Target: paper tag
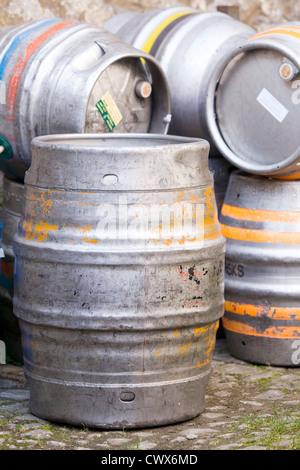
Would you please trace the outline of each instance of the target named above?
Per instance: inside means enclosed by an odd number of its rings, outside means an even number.
[[[278,122],[282,123],[283,121],[286,117],[289,112],[290,111],[276,99],[269,91],[264,88],[263,89],[260,93],[257,98],[257,101],[275,118]]]
[[[122,115],[110,92],[106,92],[96,105],[96,106],[103,118],[109,130],[112,131],[119,123],[122,119]]]

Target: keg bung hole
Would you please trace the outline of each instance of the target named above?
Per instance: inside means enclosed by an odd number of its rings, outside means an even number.
[[[242,341],[242,345],[245,346],[246,346],[246,345],[245,341]]]
[[[128,403],[133,402],[135,398],[135,394],[133,392],[129,391],[125,392],[122,392],[120,396],[120,401],[125,402],[123,403]]]

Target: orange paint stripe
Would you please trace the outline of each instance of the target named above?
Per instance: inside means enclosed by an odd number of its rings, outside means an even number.
[[[56,25],[51,28],[38,37],[26,47],[24,59],[20,57],[14,68],[10,79],[8,87],[7,100],[7,107],[11,114],[8,118],[9,120],[13,120],[14,106],[19,83],[24,69],[28,61],[32,55],[38,48],[45,41],[52,35],[56,32],[76,22],[64,22]]]
[[[265,330],[263,333],[259,332],[253,327],[244,324],[240,322],[228,320],[226,317],[222,317],[222,321],[224,329],[226,329],[235,333],[243,334],[252,336],[261,337],[273,338],[284,339],[294,339],[300,337],[300,327],[271,327]]]
[[[289,36],[293,37],[297,39],[300,39],[300,32],[299,32],[290,29],[278,28],[274,28],[257,34],[251,37],[248,41],[251,41],[258,38],[274,34],[277,34]],[[295,30],[297,29],[299,29],[294,27]]]
[[[296,173],[298,174],[289,175],[291,176],[279,177],[273,177],[274,179],[285,180],[296,180],[300,179],[300,173]]]
[[[276,232],[261,230],[244,229],[242,228],[232,227],[221,224],[221,229],[223,236],[229,239],[252,242],[265,243],[272,243],[295,244],[300,244],[300,233],[294,232]]]
[[[300,223],[300,211],[289,212],[285,212],[268,210],[261,210],[246,208],[242,208],[229,205],[223,203],[222,212],[223,216],[229,217],[240,220],[258,222],[277,222],[296,223]]]
[[[271,318],[275,320],[295,320],[300,321],[300,308],[285,308],[279,307],[248,304],[232,302],[225,300],[225,310],[232,313],[243,316],[248,315],[252,317],[265,316]]]

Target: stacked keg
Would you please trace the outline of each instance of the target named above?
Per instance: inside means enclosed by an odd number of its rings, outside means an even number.
[[[2,220],[11,237],[3,237],[4,261],[12,277],[6,303],[9,308],[13,296],[13,313],[18,320],[22,341],[22,358],[30,392],[30,410],[37,416],[64,423],[106,428],[127,428],[159,425],[190,419],[203,411],[217,329],[224,310],[224,281],[225,239],[221,232],[212,176],[208,165],[209,143],[202,138],[167,136],[171,120],[171,102],[168,82],[162,67],[154,56],[131,45],[104,29],[89,25],[56,19],[51,19],[1,30],[0,49],[2,55],[0,85],[2,127],[0,137],[1,152],[0,166],[5,175],[7,202],[4,214],[9,214],[11,222]],[[21,192],[21,209],[16,203],[15,191]],[[13,245],[12,257],[7,250]]]
[[[13,310],[22,339],[21,355],[30,390],[30,408],[34,415],[58,422],[102,428],[129,428],[161,425],[193,418],[205,409],[205,395],[218,326],[221,317],[230,353],[246,361],[278,365],[297,366],[300,337],[299,252],[299,161],[297,121],[300,25],[288,25],[257,34],[248,26],[223,13],[201,13],[195,9],[176,7],[142,13],[126,12],[111,19],[103,28],[54,18],[17,27],[3,28],[0,33],[1,166],[5,185],[2,223],[3,273],[10,273],[0,291],[7,309]],[[6,338],[14,337],[5,319]]]
[[[225,309],[223,324],[229,349],[234,356],[250,362],[286,366],[300,365],[300,338],[299,241],[300,219],[299,187],[300,171],[300,143],[298,125],[300,94],[300,23],[281,25],[257,34],[234,19],[220,13],[201,14],[191,9],[175,8],[142,13],[124,13],[108,21],[105,26],[122,38],[154,55],[160,62],[168,78],[172,100],[172,132],[208,138],[211,145],[211,157],[223,156],[227,161],[229,182],[221,193],[219,203],[222,232],[226,238]],[[215,188],[222,188],[217,180],[218,172],[216,172]],[[215,163],[211,158],[211,170]]]
[[[156,60],[120,40],[114,35],[99,27],[79,22],[67,22],[61,19],[52,18],[19,26],[2,28],[0,34],[0,52],[1,56],[0,73],[0,167],[3,176],[3,209],[1,214],[2,232],[2,254],[0,280],[0,293],[1,301],[0,326],[9,358],[22,363],[21,338],[17,321],[13,312],[14,256],[12,245],[22,210],[22,194],[24,190],[24,176],[31,163],[31,140],[38,135],[69,132],[124,133],[167,133],[171,110],[168,84],[164,74]]]
[[[252,36],[227,63],[220,80],[216,101],[216,107],[219,117],[218,125],[214,124],[214,142],[227,159],[241,169],[231,176],[220,218],[223,233],[227,240],[225,294],[225,313],[223,322],[229,349],[234,356],[253,363],[292,367],[300,364],[300,202],[300,141],[298,132],[300,69],[300,22],[287,25],[279,26]]]

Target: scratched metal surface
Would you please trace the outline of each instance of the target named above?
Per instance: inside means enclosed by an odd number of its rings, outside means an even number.
[[[164,133],[168,130],[170,115],[170,102],[169,91],[166,79],[158,62],[151,56],[135,49],[101,27],[79,22],[74,22],[56,18],[51,18],[13,27],[2,28],[0,35],[0,51],[2,59],[0,66],[0,100],[2,105],[0,111],[0,144],[5,147],[5,151],[1,153],[0,162],[1,169],[8,175],[23,182],[25,171],[29,168],[31,161],[30,142],[35,136],[49,134],[77,132],[125,133],[129,132],[144,133]],[[142,97],[138,90],[141,82],[151,83],[152,93],[147,97]],[[101,113],[96,105],[104,100],[104,96],[109,96],[109,102],[105,112]]]
[[[300,250],[300,181],[283,181],[235,172],[231,175],[220,218],[223,233],[226,239],[225,292],[225,312],[223,323],[229,349],[233,356],[249,362],[291,367],[295,366],[294,353],[300,343],[300,301],[299,278]]]
[[[35,139],[32,148],[33,163],[25,179],[25,204],[14,246],[16,262],[14,309],[20,321],[24,353],[24,368],[31,392],[30,407],[33,414],[55,421],[111,428],[152,426],[185,420],[202,412],[205,407],[205,392],[210,373],[217,327],[224,308],[224,239],[221,235],[211,177],[208,167],[208,142],[200,140],[167,136],[133,135],[126,137],[115,134],[108,137],[94,135],[51,137]],[[184,226],[182,232],[173,231],[174,217],[170,218],[171,230],[155,216],[161,208],[187,207],[202,208],[202,224],[197,225],[193,234]],[[142,225],[151,212],[150,231]],[[186,208],[185,217],[191,217]]]

